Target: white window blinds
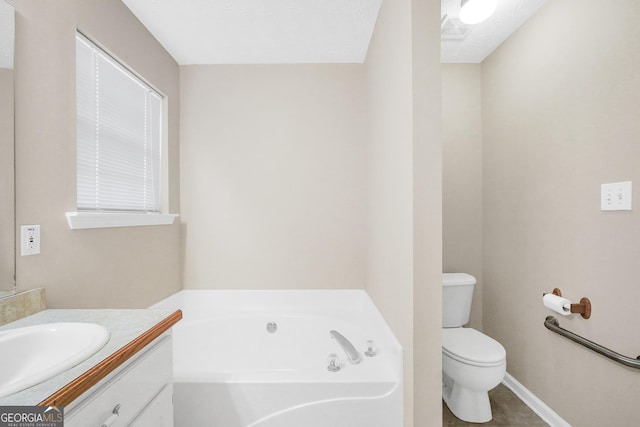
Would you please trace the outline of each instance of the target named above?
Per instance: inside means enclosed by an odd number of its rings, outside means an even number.
[[[161,148],[161,138],[162,96],[78,32],[76,39],[77,155],[77,210],[92,211],[160,212]]]

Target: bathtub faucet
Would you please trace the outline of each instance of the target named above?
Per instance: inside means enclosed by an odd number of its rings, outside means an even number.
[[[345,352],[347,356],[348,361],[352,364],[358,364],[363,360],[360,354],[349,340],[341,334],[335,330],[331,330],[329,334],[331,338],[335,339]]]

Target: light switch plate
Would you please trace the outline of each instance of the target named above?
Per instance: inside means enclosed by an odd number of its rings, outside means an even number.
[[[625,182],[609,183],[601,185],[601,211],[628,211],[632,210],[632,181],[627,181]]]

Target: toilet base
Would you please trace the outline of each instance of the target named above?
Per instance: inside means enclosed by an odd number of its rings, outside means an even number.
[[[445,380],[443,387],[443,399],[452,413],[458,418],[466,422],[483,423],[491,421],[492,417],[492,413],[489,399],[488,392],[470,390],[459,385]]]

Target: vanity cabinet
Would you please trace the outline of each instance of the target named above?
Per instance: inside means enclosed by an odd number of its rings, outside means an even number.
[[[66,427],[123,427],[127,426],[138,427],[173,427],[172,384],[172,340],[170,334],[164,334],[151,343],[132,358],[102,380],[65,408],[64,423]]]

